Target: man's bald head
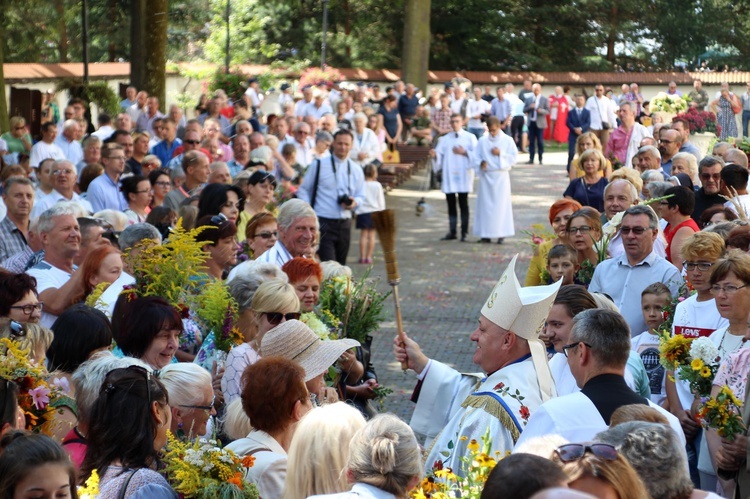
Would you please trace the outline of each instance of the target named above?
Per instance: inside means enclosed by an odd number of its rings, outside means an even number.
[[[742,150],[735,148],[728,148],[724,154],[723,158],[726,163],[731,163],[742,166],[745,168],[748,168],[748,157]]]

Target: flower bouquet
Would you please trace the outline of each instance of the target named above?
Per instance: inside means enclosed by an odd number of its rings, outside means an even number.
[[[676,371],[680,366],[688,363],[690,352],[690,348],[693,338],[687,338],[680,334],[676,334],[672,336],[670,331],[665,329],[662,329],[658,332],[659,340],[660,364],[669,371]]]
[[[340,322],[329,310],[318,308],[315,311],[303,313],[300,318],[300,321],[307,325],[321,340],[326,341],[338,338],[338,331],[340,326]]]
[[[198,440],[190,442],[180,441],[169,431],[167,450],[163,460],[166,466],[165,473],[174,490],[187,499],[238,499],[242,498],[257,499],[259,495],[256,486],[244,480],[245,468],[253,467],[254,459],[251,455],[240,459],[231,451],[219,448],[215,440]]]
[[[496,459],[490,455],[492,440],[488,429],[481,438],[481,443],[473,439],[467,445],[468,455],[461,457],[461,470],[463,477],[456,475],[451,468],[444,468],[441,461],[437,461],[433,469],[409,495],[410,499],[425,499],[429,498],[438,499],[458,498],[477,499],[481,497],[482,491],[491,471],[501,458],[499,451],[495,452]],[[460,437],[465,441],[468,437]]]
[[[539,223],[540,224],[532,224],[530,230],[522,230],[521,232],[530,238],[526,242],[536,249],[536,247],[547,241],[554,239],[557,236],[543,224]]]
[[[717,117],[713,112],[703,111],[699,111],[694,108],[690,108],[686,112],[678,114],[673,120],[680,118],[687,120],[691,134],[709,132],[720,136],[721,128],[718,122]]]
[[[720,358],[718,350],[708,337],[702,337],[694,339],[685,338],[681,335],[675,335],[670,338],[667,330],[661,330],[660,335],[660,362],[668,370],[678,372],[680,379],[688,382],[692,392],[701,397],[708,397],[711,391],[712,382],[719,367]]]
[[[697,417],[704,427],[716,430],[719,436],[731,441],[734,440],[735,434],[742,433],[746,430],[740,411],[743,404],[734,394],[732,390],[725,384],[715,398],[703,398]]]
[[[98,473],[96,469],[91,471],[91,475],[87,478],[83,486],[78,485],[77,489],[78,499],[96,499],[99,495],[99,483],[100,479]]]
[[[237,304],[224,283],[218,280],[212,280],[205,284],[200,294],[196,299],[195,317],[205,330],[213,332],[216,351],[229,352],[233,346],[241,345],[244,340],[242,335],[233,325],[237,315]]]
[[[677,95],[669,95],[663,92],[659,92],[650,102],[650,110],[653,112],[659,112],[672,113],[672,114],[685,112],[688,108],[688,104],[687,100]]]
[[[69,387],[67,379],[63,378],[49,382],[47,378],[49,374],[44,367],[33,362],[30,356],[30,350],[21,348],[16,341],[9,338],[0,338],[0,378],[15,382],[19,388],[18,404],[25,417],[25,429],[37,433],[51,434],[57,402],[68,395]]]

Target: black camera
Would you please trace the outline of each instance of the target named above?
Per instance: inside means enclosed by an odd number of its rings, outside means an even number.
[[[348,195],[345,194],[338,197],[338,203],[348,207],[352,205],[353,203],[353,199]]]

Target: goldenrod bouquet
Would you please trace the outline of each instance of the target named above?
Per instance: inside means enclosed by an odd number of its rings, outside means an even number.
[[[253,467],[254,459],[251,455],[240,459],[231,451],[219,448],[215,440],[198,440],[191,442],[180,441],[169,431],[167,452],[164,457],[166,475],[175,491],[187,499],[245,499],[259,499],[259,494],[256,487],[244,479],[245,468]]]
[[[488,429],[481,438],[481,443],[473,439],[467,444],[468,455],[461,457],[461,470],[463,477],[457,475],[449,468],[444,468],[439,460],[433,469],[409,495],[410,499],[450,499],[454,498],[471,499],[479,499],[490,473],[500,459],[505,456],[500,456],[498,450],[495,457],[490,456],[492,440]],[[461,439],[466,440],[466,436]]]
[[[49,374],[45,368],[32,361],[30,355],[30,350],[21,348],[17,342],[9,338],[0,338],[0,378],[15,382],[19,388],[18,404],[25,417],[25,429],[33,432],[51,434],[53,421],[56,410],[56,402],[64,396],[69,389],[65,378],[48,381]]]
[[[736,434],[742,433],[746,430],[740,411],[743,404],[734,394],[732,390],[725,384],[715,398],[703,398],[702,403],[697,415],[698,419],[705,428],[715,429],[719,436],[733,441]]]

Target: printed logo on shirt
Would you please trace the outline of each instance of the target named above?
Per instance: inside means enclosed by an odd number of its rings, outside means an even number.
[[[658,348],[650,347],[640,352],[640,356],[644,365],[649,381],[650,390],[652,395],[661,395],[662,391],[662,385],[665,374],[665,368],[660,363],[660,356]]]
[[[690,338],[707,337],[711,335],[715,330],[710,328],[703,328],[680,326],[674,326],[675,334],[680,334],[686,338]]]

